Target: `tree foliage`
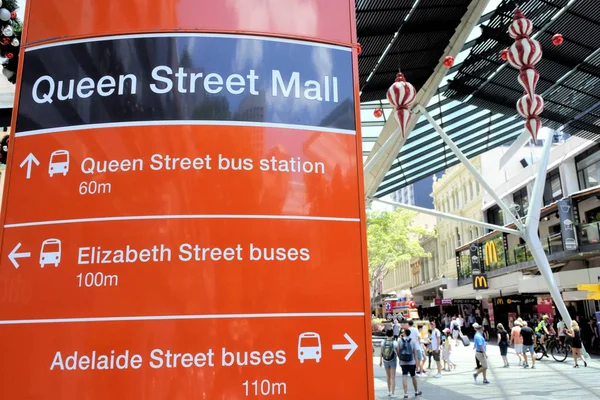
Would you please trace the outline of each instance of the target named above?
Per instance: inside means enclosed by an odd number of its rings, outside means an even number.
[[[368,211],[367,216],[367,232],[369,271],[371,283],[377,279],[383,279],[389,271],[396,268],[401,261],[408,261],[415,257],[432,256],[424,250],[420,244],[420,239],[426,236],[435,236],[434,232],[426,229],[414,223],[418,213],[407,210],[397,210],[395,211]]]

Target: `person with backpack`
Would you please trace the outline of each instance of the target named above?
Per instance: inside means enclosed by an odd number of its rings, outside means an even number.
[[[386,332],[386,339],[384,339],[381,346],[380,367],[385,367],[387,382],[389,397],[396,397],[395,393],[396,381],[397,357],[399,349],[398,342],[394,338],[394,333],[393,329],[388,329]]]
[[[411,329],[405,329],[404,334],[399,343],[399,350],[398,357],[400,361],[400,365],[402,370],[403,381],[404,399],[408,399],[408,375],[411,376],[415,396],[419,396],[423,393],[418,390],[418,385],[416,377],[416,366],[418,358],[417,349],[418,343],[414,344],[411,335]]]

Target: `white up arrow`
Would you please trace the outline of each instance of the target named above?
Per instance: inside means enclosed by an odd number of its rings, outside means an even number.
[[[31,170],[32,164],[34,164],[38,167],[40,163],[32,153],[28,153],[30,154],[24,159],[20,165],[20,168],[23,168],[27,163],[26,178],[26,179],[30,179],[31,174]]]
[[[17,252],[21,246],[21,243],[18,243],[8,256],[9,260],[11,261],[15,268],[19,269],[19,264],[17,261],[18,258],[27,258],[31,256],[31,252],[27,252],[17,253]]]
[[[333,350],[349,350],[345,357],[346,362],[352,355],[356,350],[358,346],[346,332],[344,335],[345,338],[348,342],[348,344],[335,344],[332,346]]]

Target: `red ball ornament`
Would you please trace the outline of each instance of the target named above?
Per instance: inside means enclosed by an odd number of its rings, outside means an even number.
[[[6,53],[6,56],[4,56],[8,59],[11,59],[15,56],[11,53]]]
[[[454,58],[451,56],[446,56],[444,60],[443,64],[448,68],[452,67],[454,63]]]
[[[12,11],[11,14],[10,13],[12,19],[16,19],[17,18],[17,14],[16,11]]]
[[[411,300],[408,305],[409,307],[409,308],[413,309],[416,308],[416,304],[415,302]]]
[[[2,44],[7,45],[11,42],[10,41],[8,38],[3,38],[2,40]]]
[[[374,110],[374,115],[376,118],[380,118],[383,114],[383,111],[379,108],[378,108]]]
[[[559,46],[560,45],[564,42],[564,38],[563,38],[562,34],[558,33],[552,37],[552,41],[555,46]]]
[[[361,44],[359,43],[357,43],[357,55],[360,55],[361,54],[363,50]]]
[[[506,61],[508,59],[508,55],[509,51],[508,49],[505,49],[501,51],[501,55],[500,56],[502,60]]]

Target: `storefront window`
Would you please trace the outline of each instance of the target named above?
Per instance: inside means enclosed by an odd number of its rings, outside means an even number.
[[[502,210],[496,205],[487,210],[486,214],[487,218],[487,222],[493,224],[502,226],[503,224],[504,226]]]
[[[513,194],[513,199],[514,203],[518,205],[520,208],[519,212],[520,216],[524,216],[527,215],[528,209],[528,196],[527,189],[528,188],[524,187]]]
[[[544,200],[544,205],[550,204],[562,198],[562,188],[560,180],[560,175],[558,169],[555,169],[547,174],[545,185],[543,198]]]
[[[587,151],[580,160],[576,160],[576,164],[578,173],[579,184],[581,189],[585,189],[598,186],[600,179],[600,153],[596,150],[600,150],[595,147],[590,155]]]

